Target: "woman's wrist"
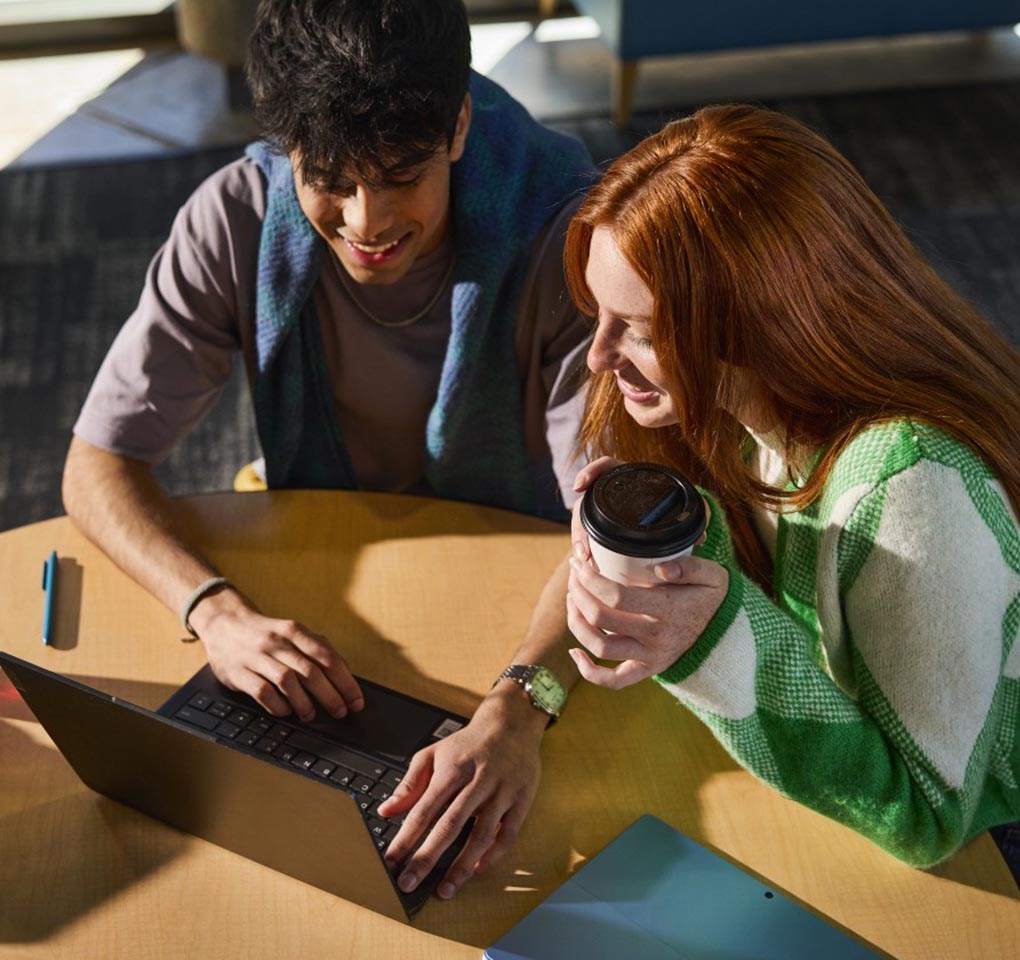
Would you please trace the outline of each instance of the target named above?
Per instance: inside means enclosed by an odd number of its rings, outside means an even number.
[[[694,642],[675,658],[671,665],[657,672],[653,677],[657,681],[665,683],[679,683],[686,679],[696,671],[725,636],[735,620],[742,606],[744,598],[743,582],[740,575],[725,567],[727,574],[727,583],[725,593],[722,600]]]

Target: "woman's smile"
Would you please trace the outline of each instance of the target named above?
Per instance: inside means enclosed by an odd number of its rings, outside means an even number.
[[[616,370],[615,375],[617,386],[625,398],[639,404],[649,404],[654,402],[660,397],[660,391],[654,387],[650,388],[642,385],[638,385],[624,378],[620,372]]]

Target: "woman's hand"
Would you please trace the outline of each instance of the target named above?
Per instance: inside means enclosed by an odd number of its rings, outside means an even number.
[[[591,562],[578,559],[575,534],[575,554],[572,558],[566,603],[568,626],[575,637],[594,657],[621,662],[611,667],[597,665],[586,652],[575,648],[570,653],[581,675],[592,683],[612,689],[620,689],[667,669],[696,642],[725,599],[729,584],[729,574],[725,567],[712,561],[696,557],[685,557],[657,566],[654,571],[665,582],[658,585],[622,585],[599,574]]]
[[[576,476],[574,483],[574,490],[579,493],[583,493],[604,473],[623,462],[607,456],[600,458],[585,466]],[[592,558],[588,540],[588,535],[580,519],[580,507],[582,496],[575,501],[572,509],[571,532],[574,556],[582,562],[588,561]]]

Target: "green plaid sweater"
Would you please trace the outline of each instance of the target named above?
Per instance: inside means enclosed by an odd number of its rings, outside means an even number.
[[[726,599],[695,645],[656,680],[704,721],[737,761],[783,794],[849,826],[911,865],[926,866],[945,859],[976,832],[1020,817],[1020,642],[1020,531],[1005,492],[983,461],[969,448],[932,427],[901,420],[868,429],[856,437],[837,460],[820,498],[805,510],[779,516],[772,598],[738,567],[723,513],[715,503],[706,542],[696,552],[729,568],[730,582]]]

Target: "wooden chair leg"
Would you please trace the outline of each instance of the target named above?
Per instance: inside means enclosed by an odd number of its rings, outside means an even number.
[[[615,58],[613,72],[613,104],[612,109],[614,122],[621,128],[627,126],[630,119],[638,65],[638,61]]]
[[[538,0],[538,15],[539,19],[544,19],[552,16],[555,12],[557,4],[557,0]]]

